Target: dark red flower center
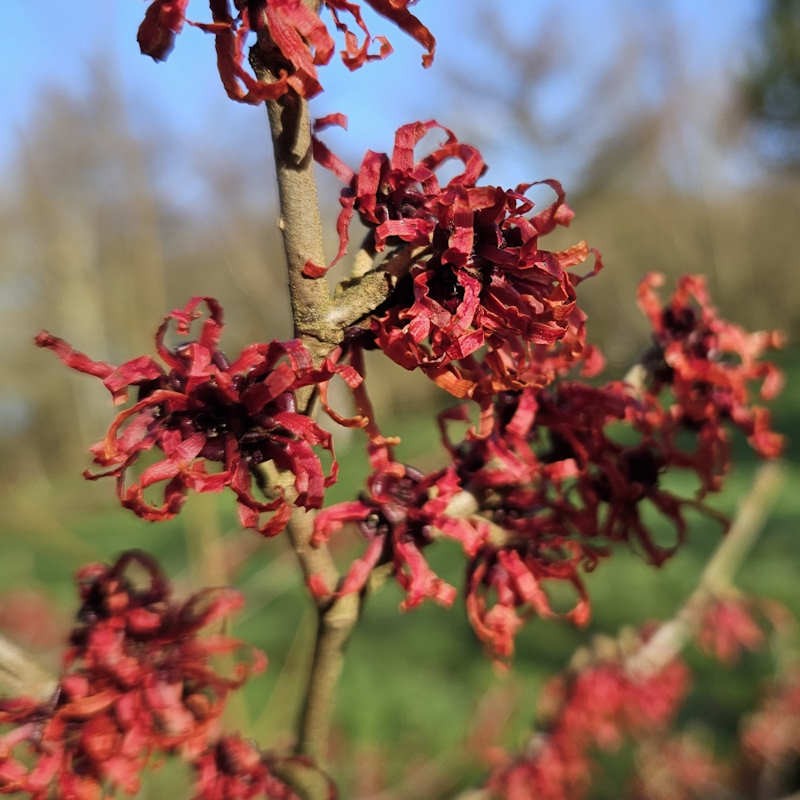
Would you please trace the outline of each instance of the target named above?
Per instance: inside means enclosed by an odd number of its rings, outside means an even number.
[[[663,310],[662,321],[665,329],[676,338],[682,338],[687,336],[694,330],[697,323],[697,317],[695,311],[689,307],[675,308],[669,307]]]

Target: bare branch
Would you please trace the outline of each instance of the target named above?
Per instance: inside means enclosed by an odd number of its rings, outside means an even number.
[[[322,267],[325,263],[321,220],[311,149],[311,134],[308,103],[303,99],[290,94],[266,105],[273,144],[280,203],[280,225],[285,249],[294,331],[318,361],[324,358],[341,339],[346,320],[331,314],[330,290],[326,278],[308,278],[303,271],[309,262]],[[318,625],[315,649],[298,728],[295,750],[298,755],[312,757],[323,769],[327,754],[334,694],[343,665],[343,648],[358,618],[360,598],[350,595],[327,604],[317,600]],[[295,507],[287,527],[287,533],[306,580],[319,575],[328,586],[336,587],[340,574],[326,545],[312,546],[314,514]],[[286,776],[301,795],[309,800],[321,800],[328,796],[329,786],[323,775],[294,764],[286,767]],[[277,484],[290,496],[294,489],[291,474],[274,474],[269,476],[273,486]],[[269,80],[273,77],[259,62],[259,53],[257,45],[251,52],[251,61],[260,80]],[[298,407],[313,416],[314,388],[310,387],[304,396],[298,398]]]

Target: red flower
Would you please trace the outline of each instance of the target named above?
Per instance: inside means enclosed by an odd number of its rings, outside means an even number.
[[[727,465],[718,446],[718,438],[698,435],[694,444],[684,441],[684,429],[650,395],[639,399],[627,384],[612,383],[599,387],[564,381],[536,391],[501,392],[482,419],[479,431],[470,429],[461,443],[452,443],[446,434],[449,421],[469,422],[469,410],[462,405],[440,416],[444,439],[463,489],[474,496],[478,514],[492,524],[492,532],[468,566],[467,609],[475,631],[496,658],[511,656],[514,636],[526,615],[553,616],[545,585],[553,580],[570,583],[578,595],[568,617],[580,625],[588,621],[590,609],[581,576],[582,570],[592,570],[617,542],[641,550],[650,563],[659,566],[676,551],[687,533],[685,510],[689,506],[716,518],[720,516],[700,502],[706,492],[719,488],[719,478]],[[681,497],[662,485],[662,474],[680,469],[695,473],[702,487],[696,497]],[[675,529],[674,543],[665,545],[647,515],[653,509]]]
[[[167,57],[184,22],[215,35],[218,67],[223,85],[231,99],[253,104],[276,99],[289,92],[310,98],[322,91],[316,67],[329,63],[335,48],[333,38],[319,16],[302,0],[259,0],[247,3],[235,3],[237,14],[233,13],[228,0],[211,0],[212,23],[193,22],[184,17],[189,0],[154,0],[148,8],[138,34],[141,52],[160,61]],[[344,33],[345,48],[341,53],[342,61],[352,71],[368,61],[385,58],[393,49],[384,36],[375,37],[380,46],[377,52],[370,52],[373,39],[362,17],[359,5],[348,0],[322,0],[322,5],[330,10],[335,27]],[[432,62],[435,45],[433,34],[407,9],[413,0],[367,0],[367,4],[376,12],[390,20],[427,49],[422,63],[427,66]],[[244,67],[246,43],[250,32],[257,34],[259,50],[264,66],[275,78],[269,82],[256,79]],[[350,15],[363,37],[362,42],[343,19],[344,14]]]
[[[557,181],[541,181],[557,194],[553,204],[536,214],[526,193],[534,184],[522,184],[512,190],[476,185],[486,167],[477,149],[458,141],[452,132],[433,121],[405,125],[397,131],[393,155],[368,152],[355,175],[317,142],[316,157],[350,184],[340,197],[343,208],[338,221],[341,257],[347,245],[349,223],[355,211],[370,230],[369,246],[377,253],[391,247],[392,253],[382,265],[392,283],[392,294],[371,320],[364,338],[406,369],[419,368],[455,396],[485,396],[499,390],[544,385],[564,366],[579,358],[584,349],[583,315],[576,305],[575,287],[582,279],[566,271],[587,258],[591,250],[582,242],[560,253],[539,249],[539,238],[573,218]],[[415,160],[415,146],[432,128],[443,128],[446,141],[422,160]],[[438,168],[452,160],[462,163],[464,170],[442,187],[437,176]],[[488,353],[482,361],[477,355],[484,347]],[[554,350],[554,344],[562,340],[565,346]],[[593,273],[601,267],[597,258]]]
[[[673,661],[654,674],[638,679],[628,674],[623,663],[613,660],[593,664],[580,672],[557,678],[545,689],[545,703],[551,708],[546,731],[533,738],[527,753],[495,770],[488,783],[492,796],[509,800],[580,800],[591,785],[591,751],[595,749],[609,750],[618,747],[624,737],[666,727],[688,689],[688,671],[681,661]]]
[[[752,611],[746,599],[735,597],[726,597],[712,599],[706,606],[699,624],[697,638],[700,648],[727,665],[737,661],[743,650],[757,650],[764,644],[764,633],[753,617]]]
[[[783,438],[771,430],[769,413],[762,407],[751,404],[749,384],[761,381],[760,395],[764,400],[774,397],[782,387],[782,375],[772,363],[760,361],[764,350],[782,346],[782,336],[774,330],[749,334],[740,327],[721,319],[710,301],[704,277],[687,275],[680,279],[675,293],[667,304],[662,304],[656,291],[665,282],[662,274],[650,273],[639,286],[639,304],[649,319],[653,329],[654,346],[645,356],[643,363],[648,375],[648,389],[655,394],[668,385],[674,396],[673,414],[688,427],[702,430],[719,427],[719,421],[729,421],[745,433],[754,449],[765,458],[777,457],[782,449]]]
[[[415,469],[392,460],[388,447],[373,448],[372,458],[373,472],[367,481],[368,489],[358,501],[342,503],[323,510],[316,517],[313,543],[317,544],[326,541],[347,522],[354,522],[368,543],[365,554],[353,563],[335,594],[342,595],[363,589],[373,568],[382,564],[393,564],[393,575],[407,594],[401,608],[409,610],[429,598],[449,607],[455,599],[456,590],[433,572],[424,557],[422,550],[433,541],[436,534],[458,539],[468,554],[474,553],[485,535],[485,529],[468,521],[447,516],[447,505],[461,490],[453,471],[445,470],[424,475]],[[310,588],[319,596],[330,595],[334,587],[325,586],[318,578],[312,577]]]
[[[352,386],[361,380],[352,368],[327,362],[314,369],[310,355],[298,340],[248,345],[232,364],[217,348],[223,326],[221,306],[211,298],[194,297],[185,307],[169,314],[156,333],[156,348],[167,369],[145,355],[118,366],[92,360],[45,331],[35,338],[38,345],[52,350],[71,368],[102,378],[117,404],[125,400],[130,387],[138,387],[138,401],[118,414],[103,440],[91,448],[95,463],[108,470],[98,474],[84,473],[86,478],[116,476],[118,494],[123,505],[147,520],[161,520],[174,516],[184,503],[188,491],[207,492],[230,487],[237,496],[240,522],[268,536],[282,531],[291,511],[291,503],[280,490],[274,499],[260,502],[252,494],[252,481],[261,482],[258,466],[268,461],[294,475],[295,505],[307,508],[321,507],[324,489],[336,479],[336,460],[326,476],[315,447],[334,455],[330,435],[295,408],[295,391],[305,386],[323,384],[338,372]],[[204,301],[211,315],[204,321],[198,338],[169,349],[163,341],[170,321],[175,321],[178,334],[188,335],[193,321],[199,317],[198,306]],[[126,484],[130,467],[147,451],[160,450],[164,458],[147,467],[133,483]],[[147,487],[163,484],[163,503],[154,506],[143,498]],[[220,472],[207,472],[208,462],[221,464]],[[274,512],[264,523],[260,519],[264,512]]]
[[[248,675],[263,668],[266,659],[257,651],[252,664],[239,663],[231,677],[220,675],[209,663],[214,655],[239,651],[241,642],[221,635],[199,637],[200,631],[241,607],[242,597],[228,589],[205,589],[182,604],[175,603],[164,575],[151,557],[133,550],[122,555],[113,566],[94,564],[82,569],[77,577],[82,603],[53,701],[42,703],[24,699],[0,701],[0,724],[14,726],[0,737],[0,793],[27,792],[33,800],[43,800],[54,795],[92,800],[107,796],[104,787],[117,788],[131,795],[139,790],[139,775],[152,754],[179,751],[190,760],[205,750],[213,737],[229,691],[242,685]],[[147,580],[134,585],[129,572],[132,565],[144,570]]]
[[[196,772],[194,800],[250,800],[255,797],[267,800],[299,800],[298,796],[279,778],[271,772],[271,759],[258,750],[254,745],[238,736],[231,735],[222,737],[192,764]]]
[[[476,634],[496,660],[509,659],[514,650],[514,639],[523,622],[524,617],[533,612],[542,617],[556,616],[544,587],[546,581],[567,581],[575,587],[579,596],[573,608],[565,616],[576,624],[581,625],[588,623],[590,612],[589,600],[579,573],[580,568],[586,557],[578,543],[566,541],[559,547],[530,541],[525,544],[507,546],[487,545],[470,561],[467,572],[466,607],[468,618]]]

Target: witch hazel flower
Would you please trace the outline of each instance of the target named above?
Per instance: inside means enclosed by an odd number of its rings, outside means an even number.
[[[275,774],[273,760],[269,755],[262,752],[252,743],[236,735],[225,735],[218,740],[193,762],[195,777],[193,800],[273,800],[300,800],[299,796],[282,780]]]
[[[337,224],[340,240],[339,259],[348,245],[350,221],[355,214],[369,230],[367,250],[389,253],[379,268],[385,271],[392,289],[385,303],[361,326],[365,346],[377,347],[405,369],[420,369],[444,389],[459,397],[486,397],[499,390],[545,385],[555,377],[561,364],[579,359],[585,348],[584,319],[576,301],[576,287],[584,278],[568,270],[595,254],[593,274],[602,267],[598,257],[583,241],[560,252],[543,250],[539,238],[570,222],[573,215],[558,181],[522,184],[511,190],[477,184],[486,167],[478,149],[459,141],[451,131],[434,121],[406,124],[397,131],[392,155],[368,151],[357,173],[352,171],[317,140],[315,157],[348,184],[340,196],[342,208]],[[417,158],[414,150],[422,138],[434,128],[443,131],[446,140],[425,157]],[[556,195],[553,203],[537,212],[526,192],[538,185],[546,185]],[[443,185],[438,172],[448,162],[460,163],[463,170]],[[307,265],[314,275],[321,271],[317,265]]]
[[[373,471],[367,481],[367,489],[358,500],[338,504],[322,510],[316,517],[312,544],[317,545],[327,541],[347,523],[353,523],[366,541],[366,549],[363,555],[354,561],[338,587],[327,587],[318,576],[312,576],[309,587],[317,597],[341,596],[364,589],[371,573],[376,567],[386,564],[391,565],[392,574],[406,595],[401,606],[406,611],[429,599],[449,607],[456,598],[456,589],[434,573],[424,557],[424,549],[442,535],[459,541],[466,552],[473,555],[487,532],[481,524],[447,514],[450,503],[460,494],[460,485],[453,471],[448,469],[426,474],[394,460],[389,446],[379,446],[372,449],[371,460]]]
[[[195,22],[186,17],[189,0],[155,0],[148,6],[137,37],[142,53],[158,61],[166,60],[174,45],[175,39],[186,23],[214,35],[220,79],[229,97],[240,102],[258,104],[290,94],[310,98],[323,91],[317,68],[330,62],[336,46],[328,27],[311,5],[301,0],[258,0],[246,3],[236,2],[233,9],[229,0],[210,0],[213,22]],[[330,12],[334,27],[344,35],[344,48],[341,52],[342,61],[348,69],[355,70],[370,61],[383,59],[393,51],[385,36],[372,36],[363,18],[359,4],[346,0],[321,0],[320,7]],[[366,0],[367,6],[393,23],[424,47],[423,66],[430,66],[435,50],[435,39],[431,33],[409,9],[414,0]],[[251,33],[256,35],[261,66],[271,74],[271,80],[255,77],[245,68],[247,44]]]
[[[352,387],[361,381],[353,367],[325,362],[316,368],[308,351],[299,340],[251,344],[231,364],[217,346],[224,326],[221,306],[213,298],[193,297],[183,309],[176,309],[164,319],[156,334],[156,349],[164,365],[145,355],[117,366],[93,360],[46,331],[36,337],[37,345],[51,350],[70,368],[101,378],[117,404],[125,402],[131,389],[137,392],[137,401],[117,415],[103,440],[91,447],[94,463],[102,469],[100,473],[84,472],[85,478],[115,477],[121,503],[142,518],[153,521],[171,518],[179,512],[189,491],[212,492],[228,487],[236,494],[240,523],[270,537],[284,529],[293,505],[308,509],[321,507],[325,488],[336,480],[337,468],[330,434],[297,409],[295,393],[306,386],[324,386],[337,373]],[[268,462],[293,476],[293,499],[280,487],[273,487],[274,499],[256,499],[252,487],[264,484],[259,468]],[[168,348],[164,340],[169,326],[174,323],[178,335],[188,337],[203,303],[209,311],[197,337]],[[161,457],[131,479],[133,466],[151,451]],[[161,487],[162,502],[155,504],[144,497],[150,487]],[[327,453],[332,465],[326,475],[319,452]]]
[[[494,658],[504,660],[513,654],[515,636],[526,618],[533,614],[542,617],[556,617],[546,588],[556,582],[569,583],[578,597],[565,616],[579,626],[589,621],[590,605],[580,572],[594,567],[607,550],[608,541],[599,537],[597,530],[582,537],[573,520],[566,519],[572,488],[581,471],[572,454],[565,452],[552,459],[535,448],[542,392],[529,391],[500,393],[482,423],[483,430],[470,430],[458,445],[449,439],[448,424],[469,421],[469,410],[463,405],[443,413],[440,418],[445,446],[450,452],[462,487],[474,497],[480,516],[491,525],[491,532],[467,567],[466,605],[469,618],[479,638]]]
[[[625,383],[613,382],[597,387],[566,381],[538,392],[536,412],[526,438],[544,467],[540,474],[539,496],[551,525],[559,525],[582,540],[626,543],[641,551],[650,564],[659,565],[672,556],[685,537],[687,528],[684,512],[688,506],[714,515],[712,511],[700,505],[697,497],[682,497],[664,486],[661,479],[665,473],[683,469],[693,472],[703,481],[707,458],[687,456],[678,448],[664,412],[658,404],[637,399]],[[665,544],[647,520],[647,509],[653,510],[673,527],[675,543]],[[629,438],[620,440],[619,427],[627,429]]]
[[[0,700],[0,727],[11,729],[0,733],[0,794],[24,792],[33,800],[43,800],[54,796],[93,800],[110,797],[115,788],[132,795],[139,790],[140,774],[153,755],[178,752],[189,761],[198,756],[217,738],[219,721],[229,692],[241,686],[249,675],[265,668],[265,656],[256,650],[246,662],[240,641],[219,634],[200,636],[201,632],[242,607],[242,596],[229,589],[206,589],[179,604],[173,600],[169,584],[154,559],[139,551],[128,551],[112,565],[92,564],[78,571],[77,582],[82,603],[53,699],[41,703],[27,698]],[[231,676],[220,674],[210,663],[218,654],[234,654],[238,661]]]
[[[515,637],[527,617],[533,614],[543,618],[557,617],[545,588],[548,582],[568,582],[575,588],[578,598],[572,608],[562,616],[577,625],[586,625],[590,616],[589,599],[580,576],[580,570],[585,558],[580,546],[572,542],[564,542],[560,549],[554,547],[550,550],[530,543],[520,545],[498,546],[494,544],[485,545],[468,563],[466,585],[466,608],[468,618],[477,636],[494,659],[501,664],[513,655]]]
[[[695,275],[682,276],[670,301],[662,302],[657,292],[664,283],[663,274],[651,273],[639,284],[638,303],[649,320],[653,331],[653,345],[643,358],[647,391],[657,394],[666,387],[675,395],[671,413],[685,426],[701,431],[718,430],[721,422],[728,422],[742,431],[751,445],[762,457],[773,458],[780,454],[784,438],[770,429],[769,411],[751,401],[751,385],[760,384],[758,392],[763,400],[774,398],[782,387],[782,375],[774,365],[760,359],[766,350],[783,346],[783,337],[777,330],[748,333],[739,326],[721,319],[711,302],[704,277]]]
[[[682,424],[653,395],[640,396],[631,385],[616,381],[598,387],[565,380],[540,389],[498,393],[491,407],[481,415],[477,428],[469,427],[462,440],[454,443],[448,434],[452,423],[470,423],[470,409],[463,404],[440,415],[443,438],[463,490],[475,498],[476,516],[491,526],[491,532],[467,566],[467,611],[475,631],[495,658],[506,659],[512,654],[515,635],[527,616],[554,617],[547,587],[556,582],[569,584],[576,595],[575,604],[561,615],[580,625],[589,621],[590,605],[581,575],[612,554],[615,544],[629,547],[658,567],[674,554],[688,535],[687,510],[692,509],[727,524],[705,501],[706,494],[716,490],[727,466],[726,453],[719,448],[720,435],[704,436],[697,432],[693,442]],[[662,475],[679,471],[693,475],[700,489],[687,497],[663,485]],[[672,541],[667,541],[658,517],[673,529]]]
[[[674,660],[648,676],[633,676],[627,672],[623,659],[597,659],[583,668],[555,678],[545,689],[542,705],[548,708],[542,731],[532,739],[527,752],[498,766],[490,777],[487,786],[494,797],[510,800],[580,800],[590,790],[594,751],[617,749],[625,738],[665,729],[688,691],[689,673],[682,661]]]

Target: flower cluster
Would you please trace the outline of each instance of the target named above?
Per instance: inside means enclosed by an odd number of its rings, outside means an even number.
[[[136,395],[90,452],[99,470],[86,478],[114,477],[121,504],[147,520],[166,520],[179,512],[190,492],[233,491],[241,524],[272,536],[285,528],[294,509],[320,509],[338,470],[330,435],[312,419],[310,410],[315,392],[335,422],[367,428],[371,473],[360,499],[319,511],[309,545],[321,547],[348,522],[354,524],[367,545],[335,587],[309,568],[308,583],[322,613],[341,595],[363,591],[375,569],[386,566],[405,592],[405,610],[429,599],[450,606],[457,591],[434,572],[423,553],[439,536],[458,540],[466,556],[466,612],[478,637],[497,660],[512,656],[516,634],[527,615],[556,616],[548,589],[554,581],[572,586],[577,600],[563,616],[580,625],[589,621],[590,605],[582,577],[619,543],[640,551],[651,565],[662,565],[685,539],[687,507],[710,513],[705,496],[719,489],[729,464],[728,424],[742,431],[761,457],[776,457],[782,446],[765,409],[750,401],[753,382],[767,400],[780,389],[780,374],[760,356],[781,341],[776,333],[749,334],[718,317],[700,277],[684,277],[667,304],[657,297],[663,278],[650,274],[639,289],[639,301],[653,328],[653,344],[630,380],[588,386],[574,378],[597,376],[603,357],[586,340],[586,317],[577,302],[577,286],[602,268],[599,254],[582,241],[560,252],[542,248],[541,239],[573,219],[561,184],[549,179],[508,189],[478,183],[487,168],[479,152],[433,120],[400,127],[391,154],[369,151],[354,172],[313,135],[313,155],[343,181],[337,261],[344,255],[355,216],[369,231],[362,245],[381,293],[372,305],[341,316],[335,346],[319,364],[299,340],[251,344],[231,363],[220,350],[223,311],[214,298],[196,297],[166,317],[156,333],[157,360],[144,355],[117,366],[92,359],[46,331],[35,339],[70,367],[101,379],[117,405]],[[53,699],[0,700],[0,792],[97,800],[119,790],[133,795],[150,756],[178,753],[195,768],[194,800],[298,800],[276,758],[236,735],[219,736],[218,725],[228,694],[266,663],[258,652],[225,677],[210,664],[215,654],[239,654],[240,641],[200,632],[242,605],[239,595],[223,589],[201,591],[179,605],[154,560],[133,550],[111,565],[91,564],[77,575],[82,604]],[[322,91],[318,68],[333,59],[334,37],[317,12],[325,9],[344,40],[341,60],[351,71],[392,52],[387,38],[373,35],[353,0],[211,0],[211,23],[187,18],[188,0],[150,0],[137,36],[142,53],[164,61],[185,23],[214,35],[220,80],[231,99],[252,104],[280,100],[289,107]],[[610,658],[595,657],[549,686],[547,728],[521,757],[501,764],[488,781],[493,797],[575,800],[589,789],[591,750],[616,748],[626,736],[665,728],[688,689],[688,670],[677,660],[638,673],[618,647]],[[419,370],[454,397],[475,401],[443,413],[440,426],[451,463],[427,474],[395,460],[392,441],[380,435],[363,383],[363,350],[378,349],[406,370]],[[800,696],[795,679],[776,690],[774,710],[772,700],[751,722],[746,739],[754,757],[774,761],[799,750],[797,724],[785,724],[785,707],[797,711]],[[743,605],[725,599],[708,608],[698,639],[724,661],[764,639]],[[705,755],[677,740],[663,753],[685,796],[719,777]],[[410,9],[415,0],[364,0],[423,47],[425,67],[433,60],[436,40]],[[359,417],[347,421],[327,408],[328,382],[337,374],[354,390]],[[690,498],[669,490],[661,476],[687,470],[698,488]],[[423,138],[438,128],[445,140],[423,157],[415,155]],[[337,298],[358,286],[366,271],[358,264]],[[327,267],[307,261],[304,278],[320,279]],[[634,791],[656,798],[662,785],[639,782]],[[555,198],[543,208],[532,198],[544,189]],[[461,442],[451,438],[453,425],[468,425]],[[252,70],[245,69],[245,53],[252,33]],[[342,124],[343,115],[330,115],[316,125]],[[297,550],[308,568],[305,531]]]
[[[681,661],[673,661],[651,675],[638,678],[629,674],[621,660],[612,659],[593,664],[585,669],[554,680],[545,691],[543,699],[552,710],[545,730],[533,738],[526,754],[497,768],[489,779],[488,785],[493,797],[524,800],[577,800],[584,796],[591,783],[591,750],[608,750],[618,748],[625,737],[666,727],[688,690],[688,671]]]
[[[212,492],[228,487],[237,495],[240,523],[270,536],[283,530],[293,505],[314,509],[322,505],[324,489],[335,480],[337,467],[329,434],[297,409],[295,394],[299,389],[323,385],[338,373],[352,386],[361,380],[352,368],[326,362],[314,368],[310,354],[299,341],[258,343],[247,346],[232,364],[217,347],[223,327],[221,306],[212,298],[196,297],[167,316],[156,333],[156,348],[165,366],[144,355],[116,367],[73,350],[65,341],[42,331],[35,343],[51,350],[70,368],[101,378],[117,404],[126,401],[129,389],[137,388],[137,402],[119,413],[102,441],[90,448],[96,464],[104,470],[98,474],[84,473],[87,478],[115,476],[121,504],[147,520],[163,520],[178,513],[189,491]],[[271,487],[276,497],[265,500],[255,498],[251,485],[263,482],[258,468],[267,462],[294,476],[294,500],[287,497],[281,486]],[[200,317],[199,305],[204,302],[209,311],[196,340],[187,340],[171,348],[164,343],[169,324],[175,322],[178,334],[188,337],[192,323]],[[156,449],[164,456],[129,483],[129,470],[143,455]],[[156,506],[144,498],[146,488],[163,485],[163,501]],[[328,453],[333,463],[326,476],[317,448]],[[208,463],[222,466],[216,471],[207,470]]]
[[[475,497],[482,517],[492,523],[495,533],[487,539],[467,569],[467,610],[478,635],[497,658],[512,655],[514,635],[529,612],[548,617],[554,614],[543,586],[546,581],[569,582],[577,592],[577,601],[567,617],[580,625],[589,620],[589,603],[581,577],[582,570],[592,570],[615,542],[638,549],[652,565],[659,565],[672,555],[686,536],[685,506],[705,509],[696,498],[682,498],[662,486],[661,475],[668,470],[691,469],[705,483],[708,458],[703,451],[688,454],[678,447],[678,435],[662,407],[637,397],[629,385],[617,382],[595,387],[565,380],[542,390],[500,393],[493,403],[491,417],[484,417],[485,432],[469,430],[464,440],[456,445],[447,438],[447,423],[467,420],[469,410],[461,406],[441,415],[445,439],[463,488]],[[656,511],[674,530],[672,542],[664,542],[664,531],[655,531],[650,511]]]
[[[249,663],[240,660],[231,676],[220,675],[210,663],[217,654],[241,652],[241,642],[221,634],[200,637],[201,631],[237,610],[243,604],[240,594],[226,589],[205,589],[181,604],[172,599],[169,585],[157,564],[146,554],[132,550],[122,555],[113,565],[93,564],[81,569],[77,578],[82,603],[53,700],[42,702],[24,699],[0,700],[0,723],[12,729],[0,735],[0,793],[26,792],[34,800],[55,796],[95,800],[108,796],[105,790],[117,788],[131,795],[138,791],[140,774],[152,754],[178,752],[189,761],[199,756],[216,740],[218,722],[230,690],[240,687],[249,675],[264,668],[265,657],[256,651]]]
[[[467,614],[475,631],[493,657],[505,660],[513,654],[515,636],[528,615],[556,616],[548,589],[554,582],[571,585],[577,599],[563,616],[580,625],[589,622],[590,605],[582,576],[621,543],[639,552],[656,567],[673,555],[688,535],[687,510],[693,509],[727,524],[706,502],[708,494],[718,491],[728,468],[729,442],[725,426],[733,419],[720,409],[736,404],[735,423],[758,418],[757,452],[768,457],[776,454],[780,439],[769,430],[766,411],[751,409],[745,383],[758,376],[766,378],[772,392],[780,381],[775,367],[757,360],[765,346],[778,343],[774,334],[747,334],[715,317],[705,296],[701,297],[705,316],[685,313],[681,336],[667,342],[663,320],[672,318],[666,312],[656,319],[652,297],[647,304],[663,354],[691,345],[695,351],[689,367],[676,366],[668,383],[666,369],[655,366],[652,348],[629,380],[593,385],[565,378],[523,388],[479,395],[477,424],[471,425],[474,404],[462,404],[441,414],[440,425],[451,465],[426,476],[394,461],[389,448],[372,446],[373,471],[366,494],[358,501],[323,510],[317,522],[316,541],[325,541],[346,522],[355,522],[368,543],[366,555],[356,562],[338,592],[361,590],[374,566],[389,562],[407,595],[406,609],[427,598],[449,603],[453,592],[431,572],[421,552],[440,533],[460,540],[467,556],[465,590]],[[664,475],[678,472],[691,476],[695,492],[681,495],[665,484]],[[704,418],[696,417],[698,397],[707,390],[696,376],[707,375],[713,386]],[[537,361],[563,373],[569,362],[551,349]],[[572,365],[590,369],[594,355],[585,351],[571,355]],[[698,285],[696,279],[685,279],[669,308],[680,308],[685,287]],[[734,331],[743,351],[741,364],[730,359]],[[352,364],[363,375],[360,348],[351,349]],[[454,425],[469,426],[460,442],[449,435]],[[417,230],[410,217],[398,223],[398,230]],[[317,594],[329,594],[333,587],[314,585]],[[391,235],[377,226],[376,242]],[[370,422],[373,443],[381,437]],[[655,278],[646,279],[641,297]]]
[[[777,331],[746,332],[739,326],[721,319],[709,298],[705,280],[702,276],[683,276],[669,302],[662,304],[656,292],[664,280],[662,275],[652,272],[642,282],[639,289],[639,304],[649,319],[653,330],[653,346],[642,361],[648,376],[647,389],[655,395],[667,386],[674,396],[673,413],[685,426],[697,429],[701,437],[725,436],[719,423],[728,421],[744,433],[755,450],[764,457],[776,457],[782,448],[782,437],[771,430],[769,413],[766,409],[751,402],[749,383],[760,382],[759,394],[764,400],[773,398],[782,388],[782,375],[773,364],[759,360],[766,349],[781,347],[783,338]]]
[[[495,766],[487,785],[492,797],[508,800],[579,800],[589,792],[594,772],[593,758],[597,751],[617,749],[627,737],[632,747],[634,774],[626,790],[617,784],[618,795],[635,800],[670,798],[691,800],[713,796],[754,796],[768,781],[774,796],[790,793],[800,747],[800,674],[796,661],[784,665],[766,693],[759,709],[745,719],[740,731],[739,752],[726,763],[715,758],[713,750],[689,731],[672,731],[670,724],[689,691],[689,672],[684,662],[674,657],[674,621],[687,619],[683,611],[662,628],[652,627],[635,641],[627,634],[616,640],[598,639],[594,651],[577,651],[569,672],[552,680],[540,698],[541,725],[523,753],[513,757],[493,749],[490,757]],[[741,647],[759,649],[768,641],[758,623],[769,623],[785,648],[794,647],[795,621],[786,608],[771,602],[759,604],[763,617],[757,621],[749,615],[756,601],[727,594],[721,598],[707,598],[702,609],[693,608],[695,633],[700,648],[726,665]],[[667,632],[667,638],[659,639],[661,629]]]
[[[331,33],[310,4],[301,0],[258,0],[246,3],[235,2],[236,12],[232,10],[229,0],[211,0],[212,23],[193,22],[185,17],[189,0],[153,0],[148,7],[137,37],[142,53],[160,61],[165,60],[174,46],[175,37],[187,23],[215,35],[218,68],[224,88],[233,100],[253,104],[276,99],[288,93],[310,98],[323,91],[316,68],[331,61],[335,46]],[[330,12],[335,27],[344,34],[344,49],[341,53],[343,63],[352,71],[369,61],[386,58],[393,50],[385,36],[373,37],[379,46],[377,52],[372,51],[373,38],[362,16],[359,5],[349,0],[322,0],[321,6]],[[408,9],[413,0],[366,0],[368,6],[395,24],[425,48],[424,66],[431,65],[435,48],[435,40],[431,33]],[[245,68],[245,49],[250,32],[256,33],[262,66],[273,76],[269,81],[254,77]],[[351,24],[360,30],[362,38],[352,29]],[[348,25],[345,14],[353,20]]]
[[[452,132],[432,121],[408,124],[398,129],[392,155],[369,151],[355,174],[317,141],[315,157],[348,184],[339,199],[343,207],[338,220],[341,256],[347,247],[350,221],[355,213],[370,232],[367,246],[374,254],[390,249],[390,255],[381,266],[392,284],[391,296],[367,321],[360,340],[362,346],[377,347],[397,363],[410,370],[420,368],[440,386],[458,397],[488,397],[495,391],[544,385],[585,352],[584,314],[577,306],[575,288],[582,278],[567,270],[586,260],[592,251],[583,242],[558,253],[539,248],[539,239],[573,218],[557,181],[542,181],[557,195],[551,205],[534,214],[534,202],[525,194],[537,184],[522,184],[511,190],[476,184],[486,167],[477,149],[458,140]],[[417,160],[414,148],[435,127],[444,130],[446,141],[426,156]],[[443,186],[436,172],[449,161],[461,162],[463,170]],[[601,267],[596,252],[593,273]],[[308,265],[315,275],[318,266]]]

